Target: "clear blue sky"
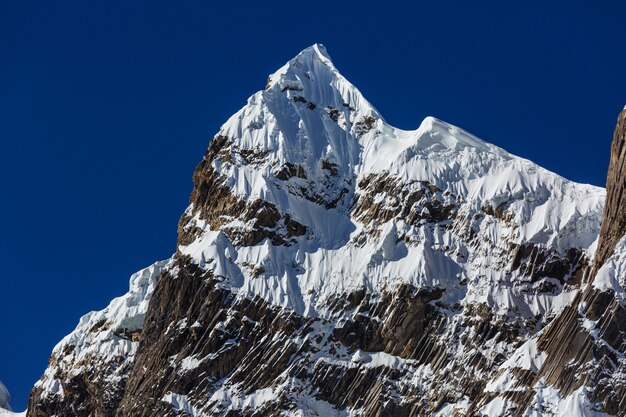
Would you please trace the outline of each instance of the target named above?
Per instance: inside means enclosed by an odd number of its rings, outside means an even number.
[[[336,65],[393,125],[414,129],[426,115],[434,115],[575,181],[604,185],[610,141],[617,114],[626,103],[625,2],[617,1],[454,2],[382,2],[354,1],[266,2],[58,1],[3,0],[0,4],[0,138],[1,218],[0,377],[13,393],[15,409],[24,409],[29,390],[42,373],[54,344],[75,327],[81,314],[104,307],[110,299],[126,291],[129,274],[159,259],[167,258],[175,250],[176,226],[192,188],[191,175],[213,134],[226,119],[244,104],[248,96],[265,86],[266,77],[302,49],[316,42],[325,44]]]

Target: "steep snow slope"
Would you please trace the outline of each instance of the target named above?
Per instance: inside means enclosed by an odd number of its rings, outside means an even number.
[[[183,414],[194,415],[416,415],[461,415],[484,412],[497,416],[512,408],[497,398],[519,377],[518,369],[535,372],[545,358],[533,338],[577,297],[596,245],[605,190],[572,182],[433,117],[426,118],[415,131],[404,131],[388,125],[372,105],[339,73],[321,45],[313,45],[270,76],[266,88],[250,97],[246,105],[221,127],[194,173],[194,191],[179,224],[178,250],[171,260],[140,273],[130,292],[103,311],[85,316],[76,330],[55,348],[51,364],[32,395],[28,415],[44,417],[56,414],[138,416]],[[556,393],[542,415],[551,416],[573,408]]]

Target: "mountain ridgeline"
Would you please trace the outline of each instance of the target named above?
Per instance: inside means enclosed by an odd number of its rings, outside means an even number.
[[[626,312],[624,305],[626,282],[625,127],[626,111],[620,115],[612,146],[607,189],[574,183],[438,119],[427,117],[414,132],[391,127],[371,104],[337,71],[323,46],[313,44],[269,77],[267,84],[219,129],[193,174],[194,186],[188,207],[180,219],[176,254],[132,275],[128,293],[112,301],[106,309],[83,316],[76,329],[54,348],[48,368],[31,393],[28,417],[251,416],[583,416],[626,415]]]

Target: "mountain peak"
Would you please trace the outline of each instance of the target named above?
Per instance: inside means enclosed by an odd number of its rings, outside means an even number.
[[[417,130],[405,131],[387,124],[354,86],[337,71],[323,46],[315,43],[271,75],[267,88],[256,93],[221,127],[193,174],[194,186],[189,206],[179,221],[177,252],[171,259],[134,274],[128,294],[113,300],[106,309],[83,316],[76,330],[55,346],[49,367],[31,395],[31,411],[43,416],[74,415],[77,408],[85,415],[142,416],[184,414],[195,416],[232,414],[245,416],[300,411],[312,416],[347,415],[502,415],[525,410],[536,390],[538,405],[549,404],[566,391],[545,391],[535,371],[543,367],[545,343],[532,338],[539,332],[592,326],[590,319],[580,323],[571,304],[578,296],[599,231],[604,197],[603,189],[569,181],[434,117],[426,117]],[[566,326],[545,327],[568,307]],[[559,370],[571,358],[558,355]]]
[[[426,117],[417,130],[407,131],[390,126],[361,94],[334,66],[323,46],[316,44],[305,49],[272,75],[266,89],[251,96],[246,105],[223,125],[217,135],[212,157],[202,169],[207,171],[200,177],[217,178],[241,206],[261,199],[293,220],[308,225],[310,240],[318,239],[323,246],[334,247],[346,241],[348,232],[355,227],[349,213],[368,178],[388,176],[405,184],[426,183],[463,201],[473,210],[489,207],[493,209],[508,207],[517,226],[513,234],[517,243],[527,240],[537,244],[553,244],[561,251],[571,246],[588,248],[596,238],[595,214],[603,198],[604,190],[572,183],[524,159],[516,157],[462,129],[433,117]],[[332,226],[327,221],[326,208],[334,209],[339,217]],[[555,206],[547,217],[544,211],[547,202]],[[576,223],[581,216],[580,225],[590,225],[581,232]]]
[[[283,77],[290,69],[303,70],[298,72],[311,76],[311,72],[328,71],[335,72],[337,71],[325,47],[321,44],[316,43],[304,49],[275,72],[269,76],[268,88]]]
[[[351,112],[360,117],[370,116],[376,119],[383,119],[374,108],[362,95],[356,87],[343,77],[334,65],[325,47],[319,43],[306,48],[269,76],[265,91],[261,93],[272,101],[288,99],[298,104],[304,104],[310,108],[325,109],[332,113],[331,117],[339,117],[339,111],[349,118],[347,112]]]
[[[313,59],[319,59],[330,67],[334,67],[331,59],[327,51],[325,46],[322,44],[316,43],[301,51],[295,58],[299,57]]]

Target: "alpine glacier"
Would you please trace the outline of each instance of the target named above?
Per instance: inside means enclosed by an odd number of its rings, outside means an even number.
[[[575,416],[600,415],[582,385],[571,392],[546,379],[530,384],[552,357],[543,338],[592,283],[591,273],[604,205],[605,189],[574,183],[436,118],[428,117],[413,132],[395,128],[338,72],[322,44],[307,48],[270,76],[265,89],[256,93],[218,131],[193,175],[194,185],[189,206],[180,219],[176,254],[132,276],[129,293],[111,302],[105,310],[84,316],[75,330],[54,348],[49,367],[31,394],[28,416],[176,416],[321,416],[498,415]],[[616,257],[600,271],[594,286],[609,287],[623,296],[623,262]]]

